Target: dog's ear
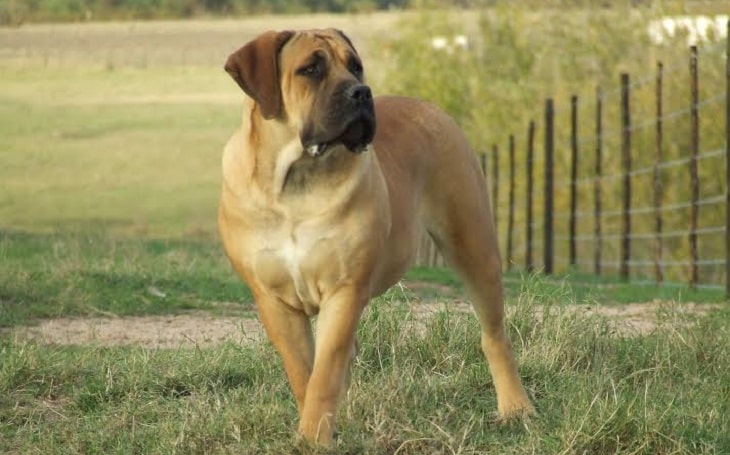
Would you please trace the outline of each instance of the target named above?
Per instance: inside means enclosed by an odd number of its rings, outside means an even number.
[[[227,60],[224,68],[245,92],[259,104],[264,118],[269,119],[280,116],[282,107],[282,100],[279,77],[278,60],[279,52],[286,42],[293,36],[294,32],[288,31],[276,32],[270,31],[264,33],[254,40],[248,43],[230,55]]]

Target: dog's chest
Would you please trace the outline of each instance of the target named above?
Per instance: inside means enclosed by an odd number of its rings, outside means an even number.
[[[316,314],[323,296],[343,275],[343,265],[337,250],[342,251],[346,238],[331,229],[323,229],[320,225],[303,223],[296,226],[285,225],[259,236],[260,243],[253,257],[253,269],[258,280],[271,294],[291,305],[299,308],[311,315]]]

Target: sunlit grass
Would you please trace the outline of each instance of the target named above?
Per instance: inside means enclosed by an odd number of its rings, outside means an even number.
[[[471,313],[444,310],[424,321],[397,289],[372,303],[359,329],[360,353],[354,365],[353,385],[339,413],[339,453],[501,453],[647,453],[710,454],[730,451],[727,377],[730,372],[726,351],[729,340],[726,311],[700,318],[697,325],[673,328],[665,327],[647,336],[623,338],[614,335],[607,319],[566,310],[566,304],[580,303],[568,287],[546,297],[539,281],[528,281],[514,304],[518,308],[508,321],[525,384],[537,407],[538,415],[528,420],[501,424],[494,417],[496,405],[492,384],[478,344],[478,327]],[[276,354],[268,343],[239,345],[230,342],[214,348],[147,349],[136,347],[55,347],[6,339],[0,343],[0,420],[3,424],[0,448],[11,453],[132,453],[301,453],[310,451],[295,441],[296,409]]]
[[[2,139],[0,178],[3,182],[0,210],[3,225],[26,229],[83,229],[86,223],[108,225],[112,230],[122,228],[131,232],[173,235],[199,230],[213,233],[220,180],[220,154],[226,139],[240,118],[239,93],[228,84],[228,76],[203,69],[181,68],[179,74],[150,70],[107,71],[72,68],[53,69],[51,78],[38,74],[38,68],[2,73],[3,85],[10,91],[0,93],[0,135]],[[191,100],[191,92],[200,98]]]

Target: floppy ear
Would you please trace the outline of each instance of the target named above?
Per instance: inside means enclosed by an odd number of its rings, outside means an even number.
[[[278,65],[278,55],[284,44],[293,36],[294,32],[290,31],[275,32],[270,31],[264,33],[254,40],[243,46],[228,57],[224,68],[245,92],[259,104],[264,118],[269,119],[279,116],[282,108],[282,103]]]

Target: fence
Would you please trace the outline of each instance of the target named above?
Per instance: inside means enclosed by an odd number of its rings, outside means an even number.
[[[620,74],[618,87],[607,91],[599,87],[586,102],[577,95],[571,97],[568,111],[557,110],[554,98],[546,99],[540,122],[529,120],[523,141],[513,133],[506,138],[506,156],[497,144],[480,156],[483,171],[489,174],[492,203],[506,268],[540,269],[547,274],[564,272],[617,276],[625,280],[665,283],[682,282],[694,287],[724,287],[730,296],[730,145],[730,32],[725,48],[690,48],[688,62],[666,66],[657,61],[655,74],[633,81],[629,73]],[[417,262],[428,265],[439,265],[443,262],[430,242],[423,239]],[[542,153],[535,149],[538,134],[543,133]],[[525,154],[523,160],[517,160],[518,146]]]

